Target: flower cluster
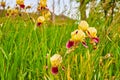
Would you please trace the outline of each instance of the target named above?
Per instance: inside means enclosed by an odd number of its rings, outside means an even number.
[[[39,10],[37,11],[40,11],[46,9],[47,9],[47,0],[40,0],[40,2],[37,9]]]
[[[52,66],[51,70],[52,74],[57,74],[58,72],[58,68],[62,62],[62,56],[58,54],[54,54],[50,59],[51,64]]]
[[[40,0],[39,6],[38,7],[38,11],[40,11],[41,15],[40,13],[40,17],[38,17],[37,22],[37,26],[39,26],[45,22],[46,21],[50,20],[51,13],[47,7],[47,0]]]
[[[9,16],[16,15],[20,12],[16,9],[12,9],[8,8],[7,11],[6,16]]]
[[[85,21],[83,19],[83,22],[82,20],[78,26],[78,29],[74,30],[76,31],[71,32],[71,37],[69,41],[67,42],[66,47],[66,48],[71,49],[69,48],[74,48],[80,44],[78,43],[82,43],[83,46],[87,48],[88,48],[87,43],[86,45],[85,39],[88,38],[90,39],[90,43],[94,45],[95,47],[96,43],[100,42],[99,41],[99,38],[97,36],[97,29],[96,31],[95,27],[89,27],[89,24]]]
[[[24,1],[25,0],[16,0],[16,4],[20,6],[20,8],[24,9],[25,8]]]

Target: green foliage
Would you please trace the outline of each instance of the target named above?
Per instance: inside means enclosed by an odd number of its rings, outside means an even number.
[[[85,0],[85,4],[86,2],[86,4],[90,2],[92,0]],[[75,1],[80,2],[81,0],[77,0]],[[84,0],[82,0],[83,2]]]
[[[119,80],[120,78],[120,48],[120,43],[119,39],[120,39],[119,27],[120,23],[116,23],[118,21],[117,17],[115,22],[114,21],[108,25],[103,18],[99,19],[99,17],[97,14],[93,16],[91,15],[89,19],[88,17],[88,22],[90,26],[92,26],[96,27],[98,31],[98,35],[100,39],[100,43],[97,44],[98,49],[94,50],[92,46],[90,44],[88,49],[85,48],[80,44],[78,49],[64,57],[66,50],[66,42],[69,40],[71,32],[76,29],[77,29],[77,25],[73,23],[74,24],[70,24],[70,23],[66,21],[65,24],[60,25],[56,24],[56,25],[49,23],[43,25],[34,30],[35,24],[31,22],[32,21],[28,19],[26,22],[23,17],[16,17],[9,18],[5,17],[0,20],[3,25],[0,26],[0,76],[0,80],[72,80],[70,79],[77,80],[103,80],[107,79],[110,80],[114,79]],[[51,69],[50,58],[54,53],[58,53],[63,56],[63,62],[61,66],[59,68],[59,73],[56,75],[52,75],[50,69]],[[107,58],[103,58],[109,53],[113,55]],[[62,70],[62,67],[64,67],[64,70]]]

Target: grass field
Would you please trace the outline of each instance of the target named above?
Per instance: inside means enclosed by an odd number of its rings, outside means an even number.
[[[89,48],[84,48],[81,43],[78,48],[73,52],[65,56],[64,56],[67,50],[66,47],[66,43],[70,38],[72,30],[73,31],[78,28],[78,25],[73,22],[74,23],[67,22],[67,21],[63,23],[66,23],[61,25],[55,24],[47,23],[39,27],[38,26],[36,30],[34,30],[35,24],[33,21],[28,18],[20,17],[1,17],[0,20],[1,25],[0,26],[0,80],[120,80],[120,21],[119,23],[120,16],[117,15],[113,21],[109,23],[103,19],[99,18],[98,14],[93,16],[95,17],[90,18],[87,20],[90,26],[92,26],[96,28],[98,32],[98,34],[97,34],[100,39],[100,41],[97,45],[97,49],[95,51],[92,46],[92,45],[88,44]],[[51,73],[51,67],[50,58],[54,53],[58,53],[63,56],[63,61],[61,65],[60,67],[59,65],[59,72],[56,76]]]

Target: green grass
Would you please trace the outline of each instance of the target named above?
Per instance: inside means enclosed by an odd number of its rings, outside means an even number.
[[[0,80],[106,80],[104,79],[110,80],[114,80],[113,78],[115,78],[115,80],[120,80],[120,33],[119,29],[120,23],[115,23],[117,22],[110,23],[108,27],[107,24],[106,25],[104,20],[99,20],[98,17],[94,17],[94,20],[88,19],[88,23],[92,26],[96,27],[98,32],[98,35],[100,39],[100,41],[97,46],[99,48],[95,51],[90,44],[88,49],[84,48],[81,43],[79,46],[75,51],[64,57],[66,50],[66,43],[70,38],[70,33],[76,29],[77,29],[77,25],[74,23],[72,24],[68,22],[65,24],[60,25],[48,23],[43,25],[35,30],[34,31],[35,24],[30,20],[25,21],[23,17],[19,17],[15,18],[15,17],[11,18],[3,17],[5,18],[0,18],[0,23],[4,23],[0,27],[0,76]],[[50,69],[51,69],[50,58],[54,53],[58,53],[63,56],[63,61],[60,67],[59,68],[59,73],[56,75],[52,75]],[[113,56],[106,59],[102,59],[102,61],[100,61],[102,56],[103,58],[104,56],[109,53],[113,55]],[[64,69],[66,70],[62,70],[62,67],[66,68]],[[48,69],[46,69],[46,66],[48,66]],[[118,22],[117,18],[116,19]]]

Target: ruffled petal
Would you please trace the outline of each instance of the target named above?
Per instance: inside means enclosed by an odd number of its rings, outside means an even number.
[[[96,38],[92,38],[92,40],[96,43],[100,42],[99,41],[99,38],[97,36]]]
[[[58,72],[58,67],[52,67],[51,70],[52,74],[56,75]]]
[[[37,26],[41,26],[42,23],[38,22],[40,23],[37,23]]]
[[[72,47],[73,45],[74,47],[74,41],[71,41],[69,40],[66,45],[66,49],[67,47],[68,49]]]
[[[22,4],[21,3],[20,8],[24,9],[26,7],[24,6],[26,5]]]

